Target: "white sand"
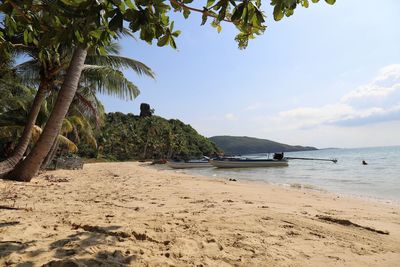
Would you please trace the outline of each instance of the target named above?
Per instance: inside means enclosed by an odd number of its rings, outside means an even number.
[[[398,204],[385,203],[340,197],[333,194],[274,186],[252,182],[232,182],[220,179],[193,176],[169,171],[159,171],[138,162],[86,164],[83,170],[46,172],[28,183],[0,181],[0,266],[55,266],[400,266],[400,208]],[[327,216],[326,219],[345,219],[361,226],[345,225],[324,220],[317,216]],[[372,229],[386,231],[390,234],[376,233]]]

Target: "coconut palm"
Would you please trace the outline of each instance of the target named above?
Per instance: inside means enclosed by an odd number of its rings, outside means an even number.
[[[82,68],[82,76],[78,83],[78,88],[90,88],[96,92],[115,96],[124,99],[131,100],[139,94],[139,90],[133,83],[126,79],[120,69],[129,69],[134,71],[140,75],[145,75],[154,78],[154,75],[150,68],[138,61],[124,57],[118,56],[119,46],[113,43],[107,50],[113,54],[105,55],[96,55],[92,50],[90,55],[86,57],[86,61]],[[67,76],[67,69],[68,63],[78,59],[71,58],[70,54],[71,49],[65,48],[61,54],[61,59],[59,64],[45,71],[36,58],[17,66],[16,70],[23,78],[24,83],[29,84],[39,84],[39,89],[37,95],[40,99],[34,103],[30,117],[36,117],[39,112],[41,103],[44,99],[43,95],[56,92],[60,95],[62,91],[60,87],[65,76]],[[21,159],[29,143],[30,135],[23,135],[16,150],[12,157],[0,164],[0,171],[5,169],[8,171],[17,164],[15,163]],[[26,132],[31,132],[34,124],[27,123]],[[55,102],[53,110],[58,110],[59,106]],[[50,63],[45,67],[50,67]],[[85,102],[82,98],[81,102]]]
[[[7,141],[9,143],[13,143],[16,136],[21,136],[24,130],[24,126],[26,122],[26,116],[28,112],[28,108],[32,102],[34,98],[34,89],[29,91],[25,91],[23,95],[15,94],[11,98],[14,103],[18,103],[18,105],[12,104],[7,106],[7,110],[0,114],[0,139]],[[46,120],[45,117],[48,117],[49,112],[46,107],[48,103],[44,102],[40,113],[38,116],[38,125],[34,125],[32,132],[32,142],[38,139],[41,133]],[[60,135],[58,138],[59,142],[65,145],[72,152],[76,151],[77,149],[76,145],[66,137]]]

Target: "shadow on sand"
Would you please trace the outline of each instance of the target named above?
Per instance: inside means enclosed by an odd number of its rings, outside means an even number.
[[[114,226],[104,227],[84,225],[73,225],[72,228],[78,231],[60,240],[53,241],[49,246],[47,251],[42,249],[32,250],[34,248],[36,241],[24,243],[16,241],[0,241],[0,258],[4,258],[12,254],[17,257],[11,257],[5,261],[6,266],[29,267],[38,266],[34,259],[41,254],[48,251],[53,252],[53,258],[48,262],[40,266],[47,267],[87,267],[102,266],[121,267],[130,265],[132,262],[137,260],[138,255],[128,250],[124,251],[112,249],[112,251],[106,251],[107,247],[115,245],[118,242],[123,242],[132,237],[129,233],[115,231],[121,226]],[[22,263],[18,258],[31,259]]]

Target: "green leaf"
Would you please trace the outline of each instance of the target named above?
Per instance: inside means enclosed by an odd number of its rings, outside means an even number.
[[[274,18],[275,21],[279,21],[280,20],[284,17],[284,13],[282,9],[281,10],[280,6],[276,5],[274,8],[273,14]]]
[[[130,1],[132,0],[124,0],[125,4],[131,9],[135,9],[135,5]]]
[[[27,44],[28,44],[28,36],[29,34],[27,30],[26,29],[23,33],[24,43]]]
[[[207,7],[208,8],[214,4],[215,0],[207,0],[206,8]]]
[[[173,31],[172,36],[177,37],[182,33],[180,32],[182,31],[178,30],[174,32]]]
[[[165,46],[169,41],[169,37],[170,36],[166,35],[164,36],[158,40],[157,45],[160,47]]]
[[[184,8],[183,11],[183,15],[186,20],[189,16],[191,12],[190,11],[188,8]]]
[[[183,8],[182,7],[173,1],[170,2],[170,3],[173,8],[177,11],[179,11]]]
[[[123,28],[123,17],[122,13],[119,13],[119,12],[110,20],[109,25],[110,30],[115,31],[124,29]]]
[[[234,22],[238,20],[242,17],[244,8],[245,7],[244,3],[239,4],[236,8],[235,6],[235,9],[233,11],[233,13],[231,17],[231,20]]]
[[[177,49],[177,47],[175,42],[173,38],[171,37],[169,40],[170,46],[175,49]]]
[[[206,13],[204,12],[203,12],[201,25],[204,25],[207,21],[208,17]]]
[[[77,37],[78,42],[83,43],[84,39],[81,34],[78,30],[75,30],[74,32],[76,39]]]

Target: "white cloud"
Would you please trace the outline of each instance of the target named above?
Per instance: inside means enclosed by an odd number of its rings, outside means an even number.
[[[266,105],[262,105],[256,112],[251,112],[259,104],[248,105],[248,112],[234,113],[229,113],[205,119],[205,118],[195,126],[203,131],[208,136],[228,134],[241,136],[245,135],[268,139],[289,144],[309,145],[319,147],[352,147],[390,145],[399,144],[398,134],[400,127],[400,91],[397,86],[400,82],[400,65],[392,65],[381,69],[369,83],[350,91],[338,100],[322,106],[299,106],[294,109],[283,111],[277,114],[270,113]],[[346,102],[342,100],[347,96]]]
[[[302,107],[286,111],[280,112],[278,117],[282,120],[292,124],[296,128],[303,128],[312,127],[323,124],[328,125],[352,126],[369,124],[387,121],[400,120],[400,65],[390,65],[381,69],[375,78],[368,84],[361,86],[355,90],[351,91],[342,97],[340,102],[318,107]]]
[[[399,80],[400,78],[400,64],[393,64],[385,67],[380,70],[378,75],[374,80],[373,82],[387,81],[389,79],[394,79]]]
[[[368,84],[361,86],[357,89],[348,93],[342,97],[341,102],[351,102],[352,100],[366,98],[383,98],[387,97],[395,92],[395,91],[400,90],[400,64],[396,65],[390,65],[385,67],[381,69],[376,77]]]
[[[398,83],[388,87],[382,86],[380,86],[376,84],[370,84],[359,87],[358,89],[349,93],[342,97],[342,102],[350,102],[351,100],[363,98],[374,98],[376,97],[383,98],[388,96],[394,92],[400,89],[400,82]]]

